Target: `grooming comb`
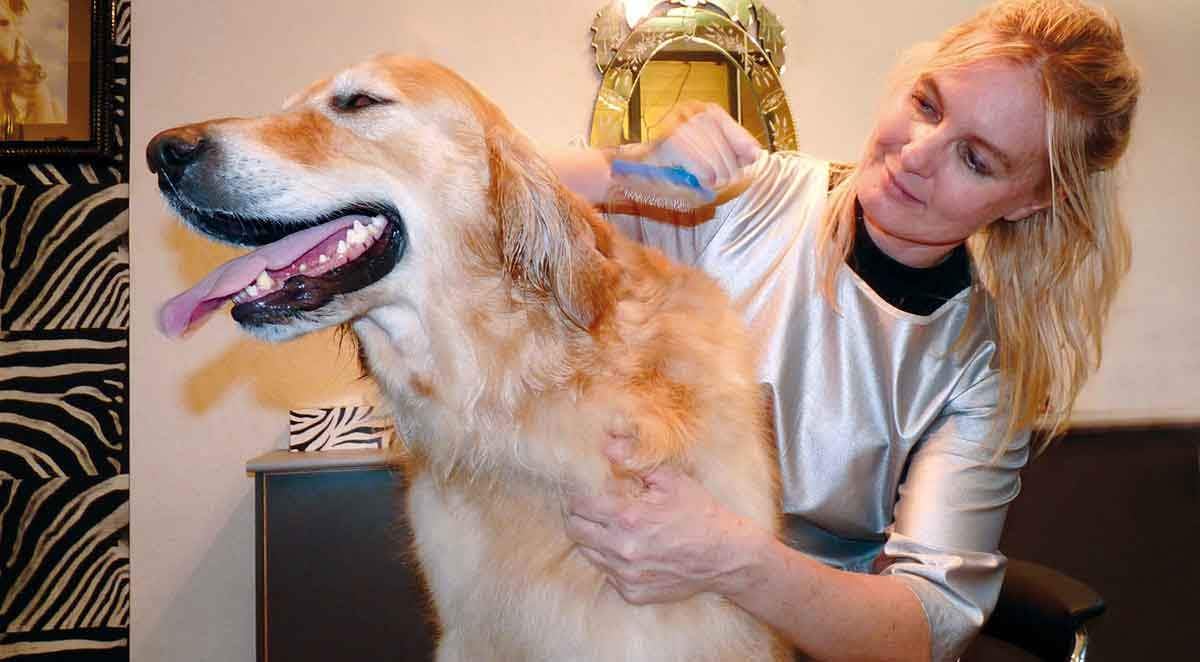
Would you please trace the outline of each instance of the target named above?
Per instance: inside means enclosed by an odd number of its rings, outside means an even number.
[[[687,211],[710,204],[715,200],[715,193],[702,186],[697,177],[681,166],[658,166],[618,159],[613,159],[610,166],[613,183],[629,199],[643,204],[680,211]]]

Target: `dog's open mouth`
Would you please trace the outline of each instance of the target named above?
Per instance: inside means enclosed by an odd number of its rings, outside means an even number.
[[[261,246],[254,251],[221,265],[193,287],[169,300],[160,311],[160,327],[168,336],[179,337],[225,303],[233,302],[232,317],[243,325],[281,324],[328,304],[337,295],[357,291],[377,281],[393,269],[403,253],[406,240],[398,214],[386,207],[358,206],[309,223],[275,223],[240,219],[229,223],[211,216],[187,215],[188,222],[206,234],[235,243]]]

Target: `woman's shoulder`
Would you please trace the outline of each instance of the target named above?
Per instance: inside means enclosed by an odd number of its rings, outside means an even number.
[[[764,156],[755,163],[755,168],[775,168],[788,171],[792,173],[808,173],[825,175],[830,172],[833,164],[830,160],[821,158],[805,152],[790,150],[783,150],[771,152],[764,152]]]
[[[800,200],[820,201],[823,205],[830,172],[830,161],[797,151],[764,152],[747,170],[748,181],[746,188],[737,194],[729,211],[740,209],[760,210],[765,206],[786,206]]]

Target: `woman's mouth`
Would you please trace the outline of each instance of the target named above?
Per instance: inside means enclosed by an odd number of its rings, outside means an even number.
[[[890,169],[886,165],[883,167],[884,175],[884,188],[886,193],[891,197],[902,203],[917,206],[924,206],[924,202],[898,181]]]

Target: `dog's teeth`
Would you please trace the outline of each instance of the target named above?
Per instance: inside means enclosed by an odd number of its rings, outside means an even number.
[[[299,272],[304,273],[302,272],[306,272],[307,268],[306,264],[301,263],[298,268]]]
[[[365,243],[367,234],[365,228],[361,228],[356,221],[356,227],[348,232],[346,240],[349,246],[358,246]]]
[[[270,290],[274,285],[273,279],[268,275],[266,271],[263,271],[258,277],[255,282],[258,288],[264,291]]]
[[[329,257],[323,254],[319,256],[318,263],[320,264],[324,264],[328,262],[329,261]]]
[[[375,216],[371,218],[369,225],[380,230],[382,230],[386,224],[386,220],[381,216]]]
[[[345,240],[339,240],[337,246],[337,255],[341,256],[346,254],[348,250],[348,246]]]
[[[366,229],[367,233],[374,239],[378,239],[382,234],[383,230],[381,225],[376,225],[373,221]]]
[[[256,297],[259,292],[257,285],[251,284],[245,288],[245,292],[248,296],[252,297]]]

